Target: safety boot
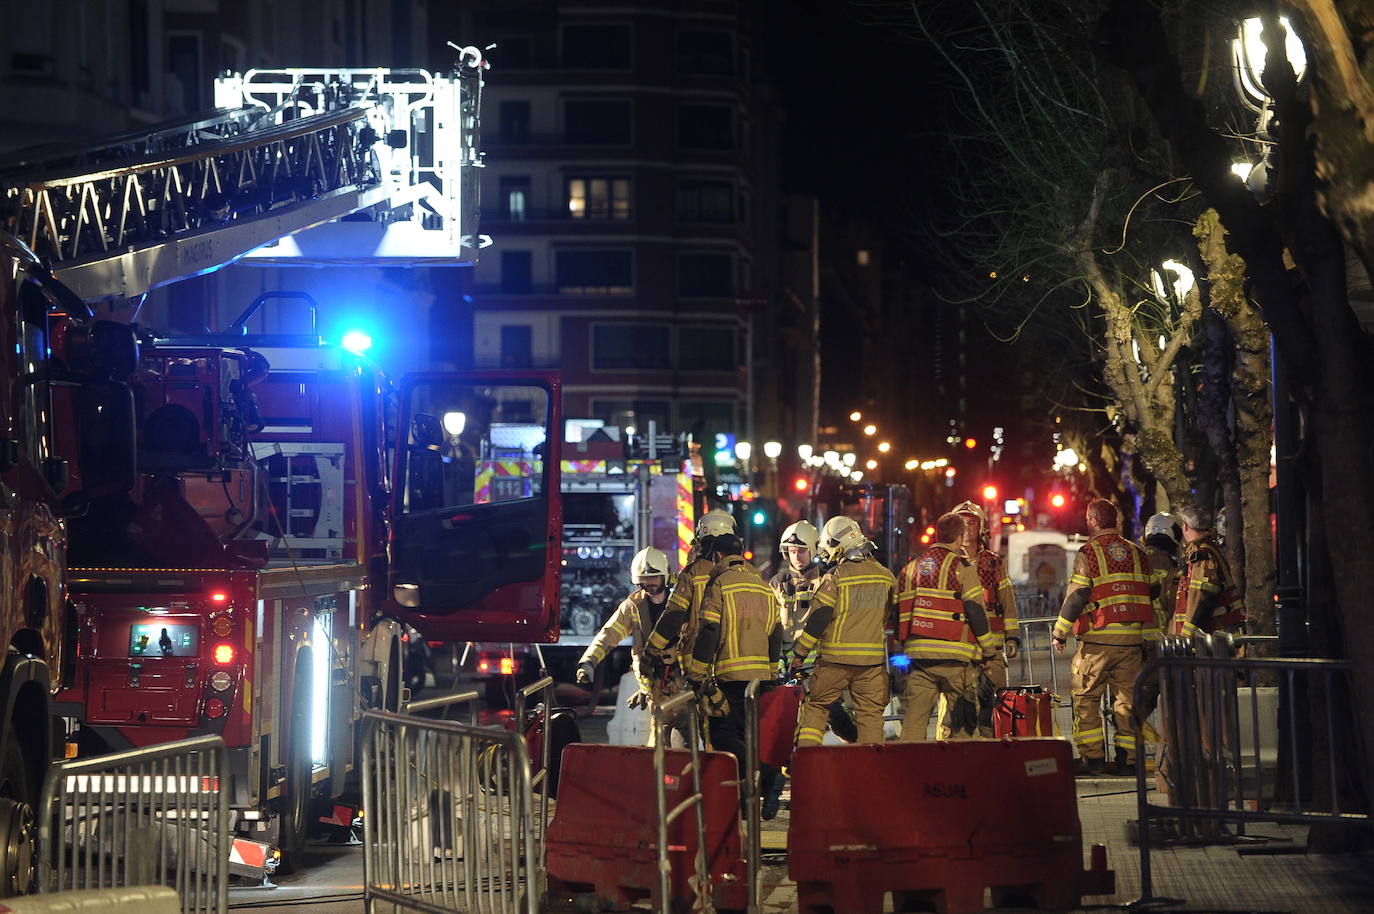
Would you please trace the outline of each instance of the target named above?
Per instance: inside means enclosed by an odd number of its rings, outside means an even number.
[[[1105,760],[1102,758],[1080,758],[1076,760],[1075,769],[1075,776],[1080,777],[1099,777],[1105,775]]]

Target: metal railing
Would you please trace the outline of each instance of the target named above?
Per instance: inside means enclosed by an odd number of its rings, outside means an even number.
[[[1059,655],[1053,648],[1051,633],[1058,615],[1042,618],[1019,619],[1020,643],[1018,658],[1011,663],[1019,663],[1020,684],[1040,684],[1057,697],[1064,699],[1071,694],[1069,654]],[[1049,677],[1048,681],[1037,675],[1037,661],[1042,653],[1047,657]]]
[[[231,833],[227,789],[227,755],[222,738],[203,736],[172,743],[57,764],[50,769],[43,784],[39,808],[39,891],[48,892],[158,884],[176,889],[183,914],[222,914],[226,911]]]
[[[528,749],[522,732],[378,711],[365,714],[368,729],[363,746],[363,791],[367,825],[364,844],[364,909],[371,914],[379,902],[421,912],[473,911],[538,914],[544,893],[542,858],[543,830],[534,820],[533,790]]]
[[[431,697],[426,699],[406,702],[400,709],[400,713],[418,715],[438,709],[442,709],[439,719],[448,720],[450,708],[467,705],[467,722],[474,727],[478,725],[478,710],[480,695],[475,689],[466,691]]]
[[[700,751],[696,740],[691,740],[689,748],[691,756],[689,766],[693,787],[691,795],[682,800],[671,810],[667,809],[666,728],[684,708],[689,716],[691,732],[698,731],[696,696],[692,691],[686,691],[653,706],[654,750],[654,765],[658,819],[657,844],[659,875],[659,914],[668,914],[675,909],[671,895],[671,862],[669,858],[668,832],[670,825],[689,809],[695,809],[697,836],[696,875],[695,886],[700,896],[690,910],[710,913],[713,909],[711,877],[707,857],[706,845],[705,800],[702,789]]]
[[[547,675],[521,689],[515,694],[514,719],[517,732],[524,732],[526,702],[530,695],[540,693],[540,752],[539,769],[531,776],[531,790],[538,789],[540,796],[540,807],[537,836],[539,872],[542,886],[543,875],[546,871],[546,836],[549,820],[549,800],[553,788],[550,773],[552,735],[551,730],[551,712],[554,694],[554,679]]]
[[[1187,833],[1221,835],[1215,824],[1234,821],[1240,834],[1248,821],[1299,824],[1332,823],[1374,825],[1369,812],[1344,808],[1337,737],[1349,737],[1347,714],[1351,692],[1350,661],[1302,658],[1237,658],[1235,644],[1246,639],[1206,635],[1191,644],[1177,637],[1164,638],[1160,656],[1147,663],[1136,683],[1134,697],[1137,707],[1152,675],[1158,673],[1165,776],[1169,783],[1164,802],[1149,802],[1144,752],[1137,753],[1136,769],[1142,905],[1172,903],[1153,895],[1151,862],[1151,820],[1176,819]],[[1299,715],[1312,733],[1326,737],[1328,770],[1306,764]],[[1313,773],[1328,779],[1323,798],[1307,797]],[[1277,732],[1275,757],[1267,758],[1265,747],[1269,721]],[[1260,702],[1264,689],[1277,689],[1277,702]],[[1317,688],[1327,699],[1319,704],[1305,699]],[[1136,738],[1143,745],[1142,727],[1137,720]]]
[[[760,885],[762,801],[761,790],[761,769],[758,706],[758,690],[761,684],[761,680],[751,680],[745,691],[746,740],[746,778],[741,787],[747,810],[745,821],[747,828],[746,862],[747,866],[747,914],[757,914],[761,909]]]

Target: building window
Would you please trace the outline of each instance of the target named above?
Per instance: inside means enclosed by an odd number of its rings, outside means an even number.
[[[626,178],[588,177],[571,177],[566,180],[567,213],[573,219],[626,220],[630,218],[630,180]]]
[[[499,39],[492,55],[500,69],[526,69],[532,67],[532,39],[528,36],[512,36]]]
[[[499,195],[501,210],[506,219],[510,221],[524,221],[527,217],[527,207],[529,199],[531,182],[529,176],[502,176],[499,181]]]
[[[676,431],[690,433],[694,441],[705,442],[708,447],[714,442],[716,434],[727,434],[735,430],[735,414],[733,402],[725,401],[679,401],[678,407],[679,419]]]
[[[679,182],[677,189],[677,217],[679,221],[701,223],[726,224],[734,222],[733,185],[725,181],[691,180]]]
[[[733,61],[733,43],[731,34],[727,31],[684,29],[677,32],[677,67],[680,72],[691,74],[730,75],[734,72]]]
[[[501,251],[501,292],[509,294],[529,294],[532,290],[532,253],[527,250]]]
[[[631,33],[629,24],[588,24],[564,26],[562,33],[562,60],[564,67],[574,69],[617,70],[628,70],[631,66]]]
[[[633,290],[632,252],[625,250],[564,250],[556,252],[555,265],[557,292],[565,294],[630,294]]]
[[[734,148],[734,110],[730,105],[710,104],[681,104],[677,110],[677,126],[678,144],[684,148],[730,150]]]
[[[501,141],[507,143],[527,143],[530,138],[531,107],[529,101],[502,101],[499,107],[499,133]]]
[[[659,324],[606,324],[593,326],[592,356],[593,369],[606,370],[642,370],[665,369],[669,367],[669,332],[667,327]]]
[[[717,371],[733,371],[739,367],[735,329],[730,327],[685,326],[678,329],[677,364],[678,370]]]
[[[678,294],[682,297],[697,297],[726,298],[733,297],[735,293],[734,257],[723,253],[690,253],[680,255],[678,262]]]
[[[669,430],[669,405],[666,401],[650,400],[610,400],[593,399],[590,404],[593,416],[609,424],[621,427],[632,426],[637,434],[642,436],[648,434],[650,421],[655,422],[657,434],[667,434]]]
[[[502,368],[532,368],[532,328],[528,325],[501,325],[500,330],[500,364]]]
[[[631,142],[630,102],[622,99],[566,100],[564,110],[564,140],[569,144],[592,145],[625,145]]]

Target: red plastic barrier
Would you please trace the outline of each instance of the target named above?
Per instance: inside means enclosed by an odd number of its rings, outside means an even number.
[[[563,750],[560,793],[547,834],[547,873],[568,892],[594,894],[620,908],[649,897],[658,910],[657,811],[652,748],[574,744]],[[700,752],[706,816],[707,854],[717,908],[744,910],[746,869],[740,827],[740,808],[736,760],[728,752]],[[696,816],[690,808],[668,827],[672,900],[691,900],[696,857]],[[692,792],[691,773],[683,774],[691,759],[688,750],[666,751],[667,807],[669,811]]]
[[[798,748],[792,762],[792,809],[788,835],[790,876],[797,882],[799,911],[810,914],[828,911],[862,914],[882,912],[885,893],[892,892],[895,911],[933,908],[938,914],[985,911],[985,890],[991,889],[992,906],[1021,905],[1051,909],[1076,908],[1082,895],[1114,892],[1114,873],[1104,868],[1083,872],[1083,852],[1070,744],[1057,738],[994,741],[973,740]]]
[[[1053,737],[1052,696],[1039,686],[1005,688],[998,690],[993,714],[994,732],[996,738],[1011,737]]]
[[[758,701],[759,735],[759,758],[763,764],[775,766],[785,765],[789,762],[795,742],[799,709],[803,696],[801,685],[786,685],[768,690],[760,695]]]

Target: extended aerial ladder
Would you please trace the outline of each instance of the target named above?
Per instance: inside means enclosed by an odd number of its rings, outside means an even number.
[[[0,224],[46,260],[56,277],[85,301],[134,299],[159,286],[212,271],[245,256],[261,262],[463,265],[475,262],[477,249],[478,106],[485,62],[478,48],[462,48],[453,74],[437,75],[418,69],[307,69],[253,70],[216,79],[214,111],[110,139],[80,150],[46,148],[22,151],[0,165]],[[308,234],[318,225],[324,237]],[[348,215],[350,221],[325,225]]]

